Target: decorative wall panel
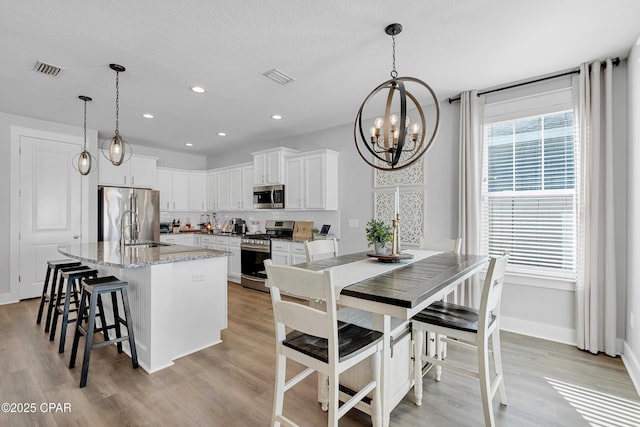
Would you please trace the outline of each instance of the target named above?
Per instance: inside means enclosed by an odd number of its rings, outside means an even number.
[[[374,174],[374,187],[378,188],[405,185],[425,185],[424,160],[424,156],[413,164],[403,169],[392,171],[386,171],[375,169]]]
[[[420,245],[424,228],[424,204],[425,196],[424,191],[400,191],[400,239],[401,247],[405,244],[412,246]],[[393,192],[375,192],[374,197],[375,210],[374,213],[374,218],[382,221],[390,225],[394,215],[394,207],[395,201]]]

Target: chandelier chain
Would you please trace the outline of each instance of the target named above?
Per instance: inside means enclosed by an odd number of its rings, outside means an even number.
[[[396,70],[396,64],[395,45],[396,45],[395,40],[395,35],[396,34],[392,35],[392,70],[390,74],[393,79],[397,78],[398,74]]]
[[[116,124],[115,135],[119,137],[119,72],[116,72]]]

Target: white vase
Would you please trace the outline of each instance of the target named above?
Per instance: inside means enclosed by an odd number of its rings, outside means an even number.
[[[384,242],[374,242],[374,249],[376,254],[379,255],[385,255],[387,252],[386,243]]]

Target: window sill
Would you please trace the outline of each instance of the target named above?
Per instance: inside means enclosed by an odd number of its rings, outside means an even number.
[[[575,280],[571,279],[529,274],[520,273],[506,272],[505,277],[505,283],[523,286],[527,286],[557,290],[575,292]],[[481,277],[483,280],[486,274],[486,270],[481,271]]]

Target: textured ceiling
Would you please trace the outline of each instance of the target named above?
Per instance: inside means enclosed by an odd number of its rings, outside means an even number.
[[[76,98],[81,94],[94,97],[88,108],[88,127],[98,129],[101,138],[109,137],[114,131],[115,97],[115,73],[107,67],[110,62],[124,65],[128,70],[120,76],[120,132],[135,144],[210,155],[240,144],[273,140],[353,122],[362,100],[376,85],[389,78],[391,66],[391,39],[383,32],[387,23],[400,22],[405,30],[396,38],[398,74],[417,77],[429,83],[442,100],[468,89],[480,89],[571,68],[585,61],[612,56],[625,57],[639,34],[640,0],[458,0],[454,1],[304,0],[218,1],[174,0],[170,1],[4,0],[0,1],[0,111],[82,126],[82,102]],[[66,69],[56,78],[32,71],[36,60],[53,63]],[[295,77],[295,82],[282,86],[261,75],[275,67]],[[188,89],[195,84],[205,87],[208,92],[199,96]],[[277,112],[285,118],[276,122],[269,117]],[[140,117],[146,111],[155,115],[153,120]],[[225,137],[215,136],[220,130],[229,134]]]

